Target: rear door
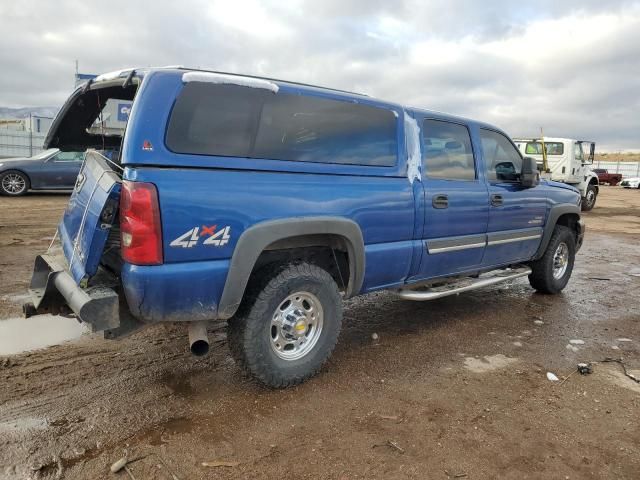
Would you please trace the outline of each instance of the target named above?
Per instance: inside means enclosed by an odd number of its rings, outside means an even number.
[[[483,266],[497,266],[532,258],[540,243],[546,214],[546,198],[543,187],[525,188],[520,184],[520,175],[522,167],[522,156],[511,140],[498,131],[480,128],[480,136],[489,192],[489,219],[487,233],[487,249],[482,262]]]
[[[481,264],[485,248],[485,241],[488,219],[488,194],[486,185],[480,178],[468,127],[463,124],[433,119],[424,119],[422,126],[423,154],[423,180],[425,199],[425,217],[422,237],[424,249],[417,279],[451,275],[472,269]]]

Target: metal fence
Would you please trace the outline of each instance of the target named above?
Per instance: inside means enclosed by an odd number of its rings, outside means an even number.
[[[27,131],[4,129],[0,129],[0,158],[15,157],[30,157],[43,151],[43,145],[46,134]]]
[[[623,176],[623,178],[630,177],[640,177],[640,162],[600,161],[598,160],[593,162],[592,168],[598,168],[607,169],[609,173],[621,173]]]

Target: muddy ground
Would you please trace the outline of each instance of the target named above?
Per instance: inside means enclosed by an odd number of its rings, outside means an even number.
[[[304,385],[287,390],[271,391],[243,377],[228,354],[223,332],[213,332],[214,353],[199,359],[188,354],[186,334],[181,327],[157,326],[115,343],[91,333],[57,346],[0,357],[0,478],[136,479],[355,478],[453,478],[636,479],[640,477],[640,386],[623,375],[619,363],[596,363],[593,375],[572,374],[578,362],[622,357],[630,369],[640,370],[640,268],[640,191],[604,186],[595,210],[585,215],[589,231],[569,286],[559,297],[535,294],[526,281],[424,303],[402,301],[387,293],[368,295],[346,303],[344,328],[336,352],[322,373]],[[46,249],[68,197],[64,195],[32,195],[19,199],[0,198],[0,319],[18,318],[34,255]],[[145,456],[129,466],[132,476],[109,474],[109,466],[127,452],[130,458]],[[14,329],[0,340],[0,348],[19,350],[22,344]],[[9,320],[23,329],[23,336],[33,335],[38,325]],[[547,372],[555,373],[563,383],[548,381]],[[230,462],[226,466],[202,466],[203,462]]]

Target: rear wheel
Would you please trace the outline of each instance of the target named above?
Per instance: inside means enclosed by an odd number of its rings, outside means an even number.
[[[555,228],[544,255],[538,260],[530,264],[532,271],[528,278],[532,287],[542,293],[554,294],[558,293],[564,289],[570,279],[574,264],[576,250],[575,241],[575,237],[570,229],[564,226],[558,225]]]
[[[0,193],[9,196],[18,196],[23,195],[28,191],[30,184],[28,177],[22,172],[11,170],[0,174]]]
[[[287,265],[279,272],[263,275],[253,280],[248,288],[247,296],[237,315],[230,320],[228,338],[233,357],[244,370],[262,383],[271,387],[281,388],[298,384],[314,375],[328,359],[337,341],[342,321],[342,301],[337,285],[329,273],[317,266],[305,263]]]
[[[588,185],[585,196],[582,199],[582,205],[581,207],[582,211],[589,211],[593,209],[595,205],[597,196],[597,191],[594,185]]]

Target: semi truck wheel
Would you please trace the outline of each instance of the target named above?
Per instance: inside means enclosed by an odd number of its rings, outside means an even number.
[[[535,261],[530,264],[532,271],[528,278],[531,286],[541,293],[554,294],[558,293],[564,289],[570,279],[574,264],[576,250],[574,233],[568,228],[557,224],[544,254],[539,260]]]
[[[596,188],[592,185],[588,185],[586,192],[585,197],[582,198],[581,209],[583,211],[588,211],[592,210],[596,203],[597,193]]]
[[[229,321],[228,340],[233,357],[244,370],[265,385],[276,388],[281,388],[299,384],[315,374],[328,359],[337,341],[342,321],[342,300],[336,283],[328,272],[310,263],[287,264],[280,272],[260,275],[251,281],[247,289],[246,297],[237,314]]]

